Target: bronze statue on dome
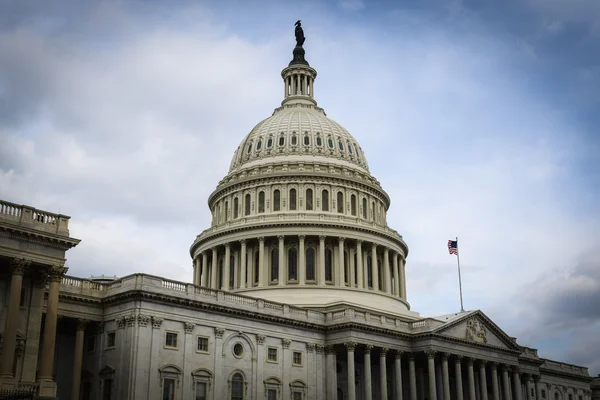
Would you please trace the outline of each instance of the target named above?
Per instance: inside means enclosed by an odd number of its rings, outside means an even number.
[[[295,24],[295,30],[296,46],[298,47],[302,47],[305,40],[305,38],[302,27],[301,26],[301,22],[299,19]]]

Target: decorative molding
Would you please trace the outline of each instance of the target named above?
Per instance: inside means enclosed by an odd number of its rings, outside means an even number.
[[[216,338],[222,338],[225,332],[225,329],[220,327],[215,327],[214,329]]]
[[[395,349],[394,352],[395,359],[401,359],[403,354],[404,354],[404,351],[399,349]]]
[[[348,352],[349,351],[355,352],[354,351],[357,345],[357,342],[351,341],[349,342],[345,342],[344,345]]]
[[[291,340],[287,339],[282,339],[282,344],[284,349],[285,349],[289,348],[291,344]]]
[[[134,325],[137,319],[137,316],[133,313],[129,315],[125,317],[125,318],[127,325],[128,326],[130,327]]]
[[[195,326],[195,324],[194,323],[184,322],[184,327],[185,333],[189,334],[193,333]]]
[[[323,354],[324,352],[324,346],[322,345],[317,344],[315,345],[316,353],[319,354]]]
[[[311,353],[315,351],[315,344],[313,344],[307,343],[306,345],[307,351]]]
[[[12,270],[12,274],[15,275],[23,275],[28,268],[30,267],[31,263],[31,261],[23,258],[13,258],[10,262],[10,267]]]
[[[440,354],[442,362],[447,362],[450,356],[450,354],[449,353],[441,352]]]
[[[427,354],[428,359],[434,359],[437,353],[437,351],[433,349],[428,349],[426,350],[425,351],[426,356]]]
[[[389,351],[389,348],[385,347],[382,347],[380,350],[380,357],[384,357],[386,356],[388,351]]]
[[[487,331],[485,327],[478,318],[474,317],[467,321],[467,325],[465,333],[465,338],[470,341],[478,343],[487,343]]]
[[[50,282],[61,282],[63,277],[66,273],[68,270],[68,268],[63,266],[59,266],[55,265],[48,268],[47,272],[48,276],[47,280]]]
[[[470,357],[466,357],[466,359],[468,367],[473,367],[474,361],[475,361],[474,359]]]
[[[147,327],[150,322],[151,318],[149,315],[140,314],[139,313],[137,317],[138,325],[143,327]]]
[[[116,319],[116,321],[118,329],[124,329],[126,325],[126,317],[120,317]]]
[[[325,353],[328,355],[334,354],[336,353],[335,348],[333,345],[329,345],[325,346]]]
[[[455,362],[457,363],[461,363],[464,357],[464,356],[460,354],[456,354],[458,355],[455,355]]]
[[[368,345],[365,345],[365,350],[363,350],[367,353],[371,353],[371,352],[374,347],[374,346],[370,344],[366,344]]]
[[[160,329],[163,321],[163,319],[159,317],[152,316],[151,318],[152,324],[152,328],[155,329]]]
[[[259,345],[263,345],[266,339],[266,336],[261,334],[257,334],[256,336],[257,344]]]

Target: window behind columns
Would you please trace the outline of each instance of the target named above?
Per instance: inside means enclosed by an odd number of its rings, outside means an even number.
[[[265,209],[265,195],[264,191],[260,191],[259,193],[258,200],[259,201],[258,210],[259,213],[264,213]]]
[[[310,188],[306,190],[306,205],[305,209],[308,210],[313,210],[313,192]]]
[[[384,290],[383,281],[383,276],[382,272],[383,264],[381,257],[377,259],[378,277],[378,282],[379,290]]]
[[[358,285],[358,271],[357,258],[357,254],[358,253],[354,252],[354,276],[355,278],[353,283],[354,285]]]
[[[280,190],[276,189],[273,194],[273,210],[276,211],[280,211]]]
[[[356,197],[353,193],[351,196],[351,214],[354,216],[358,215],[357,214],[357,210]]]
[[[314,248],[310,247],[307,247],[305,251],[306,255],[306,261],[305,259],[306,265],[306,280],[309,281],[315,281],[315,252]]]
[[[293,281],[297,280],[297,252],[295,248],[290,248],[288,252],[288,279]]]
[[[333,280],[332,261],[332,254],[333,256],[331,249],[327,248],[325,250],[325,280],[329,282]]]
[[[346,285],[350,285],[350,277],[349,260],[348,253],[346,250],[344,253],[344,282]]]
[[[218,277],[217,288],[221,288],[222,283],[223,281],[224,259],[222,258],[220,258],[218,262]]]
[[[231,288],[235,288],[235,258],[232,254],[230,257],[230,259],[229,286]]]
[[[246,216],[250,215],[251,207],[251,196],[250,194],[246,194],[245,197],[245,205],[244,203],[245,210],[245,214]]]
[[[329,194],[328,190],[324,190],[322,191],[322,195],[321,197],[322,203],[321,207],[322,211],[329,211]]]
[[[259,281],[260,266],[259,265],[259,251],[255,251],[254,254],[255,254],[254,265],[254,285],[257,285]]]
[[[271,280],[274,281],[278,280],[279,264],[279,260],[278,249],[273,249],[271,252]]]
[[[344,213],[344,204],[343,193],[340,191],[338,191],[337,194],[337,212],[340,213]]]
[[[238,214],[239,201],[237,197],[234,200],[234,208],[233,212],[234,216],[234,219],[237,219],[239,215]]]
[[[367,257],[367,273],[368,283],[368,287],[371,288],[373,287],[372,274],[372,258],[369,254]]]
[[[296,210],[297,208],[297,193],[296,189],[292,188],[289,192],[289,210]]]

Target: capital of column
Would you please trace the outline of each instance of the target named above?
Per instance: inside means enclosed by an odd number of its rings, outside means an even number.
[[[442,361],[447,362],[449,358],[450,354],[448,353],[443,352],[441,353],[440,354]]]
[[[499,364],[498,362],[494,361],[490,361],[489,363],[490,367],[492,370],[496,370],[498,368]]]
[[[409,362],[413,362],[415,361],[415,357],[414,353],[410,352],[412,353],[408,353],[408,358]]]
[[[488,362],[487,360],[479,360],[478,362],[480,367],[485,367]]]
[[[382,347],[380,350],[380,357],[385,357],[387,353],[389,350],[390,349],[386,347]]]
[[[321,235],[319,235],[319,239],[320,241],[324,241],[326,237],[327,236]]]
[[[512,366],[511,369],[514,374],[520,374],[520,370],[519,366]]]
[[[362,245],[363,241],[364,240],[358,239],[357,238],[356,242],[358,245]]]
[[[264,242],[264,239],[266,238],[262,237],[258,237],[259,242]]]
[[[396,359],[401,359],[402,356],[404,352],[403,351],[403,350],[396,349],[394,352],[395,358]]]
[[[464,357],[463,355],[459,354],[457,355],[455,355],[455,362],[456,364],[460,364],[462,361]]]
[[[436,357],[437,351],[433,349],[427,349],[429,350],[425,350],[425,354],[427,355],[428,359],[432,359]]]
[[[474,362],[475,360],[473,358],[469,357],[467,359],[466,357],[467,363],[467,364],[469,367],[473,367]]]
[[[339,237],[338,239],[339,243],[344,243],[345,239],[344,237]]]
[[[344,345],[346,347],[347,351],[354,351],[357,345],[357,343],[352,341],[348,342],[345,342]]]
[[[10,267],[12,270],[12,274],[15,275],[23,275],[26,269],[30,267],[31,262],[32,261],[21,258],[13,258],[10,263]]]
[[[377,244],[376,243],[372,243],[372,246],[371,246],[373,250],[376,250],[377,248]]]
[[[541,381],[541,375],[534,375],[533,378],[535,383],[539,384]]]
[[[68,268],[67,267],[59,266],[52,266],[47,270],[48,276],[48,281],[51,282],[60,282],[68,270]]]
[[[304,241],[306,236],[304,235],[299,235],[298,237],[300,241]]]
[[[373,345],[368,344],[366,345],[365,346],[365,353],[371,353],[371,352],[374,347]]]
[[[331,354],[335,354],[336,353],[335,348],[333,345],[327,345],[329,346],[325,346],[325,353],[329,355]]]
[[[80,318],[80,319],[77,320],[77,330],[80,331],[85,330],[86,326],[90,323],[90,320]]]
[[[226,249],[230,249],[231,245],[231,243],[229,242],[225,243],[224,245]]]
[[[239,244],[243,244],[242,245],[246,243],[246,239],[242,239],[238,241],[241,243]]]
[[[278,235],[277,237],[279,241],[283,241],[285,238],[285,236],[283,235]]]

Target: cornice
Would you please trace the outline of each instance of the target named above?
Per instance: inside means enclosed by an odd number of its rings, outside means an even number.
[[[60,249],[65,251],[77,245],[81,240],[49,233],[19,226],[14,226],[0,223],[0,236],[36,244],[41,244],[46,246]]]
[[[560,371],[552,369],[546,368],[540,366],[539,369],[541,374],[543,370],[543,377],[554,376],[558,376],[566,378],[579,380],[588,383],[594,380],[596,378],[589,376],[585,376],[568,371]]]

